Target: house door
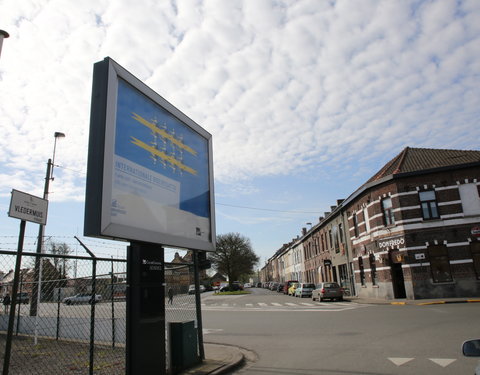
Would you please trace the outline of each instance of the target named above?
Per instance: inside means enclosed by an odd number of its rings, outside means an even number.
[[[406,292],[405,288],[403,271],[402,267],[402,263],[396,262],[395,263],[392,255],[392,251],[389,251],[389,257],[390,265],[391,269],[392,283],[394,294],[394,298],[406,298]]]

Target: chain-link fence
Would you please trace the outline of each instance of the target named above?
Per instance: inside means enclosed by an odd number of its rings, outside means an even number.
[[[20,270],[11,353],[8,364],[8,373],[13,375],[22,374],[125,374],[126,310],[126,294],[127,288],[126,261],[122,259],[93,258],[44,254],[24,253]],[[194,283],[193,264],[165,264],[166,323],[174,321],[197,321],[197,314],[194,290],[188,288]],[[15,252],[0,251],[0,269],[5,275],[0,280],[0,298],[7,302],[11,298],[14,275]],[[14,306],[2,303],[0,317],[0,351],[1,369],[5,364],[5,350],[10,309]]]

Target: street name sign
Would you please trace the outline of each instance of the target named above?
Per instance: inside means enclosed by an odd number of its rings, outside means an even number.
[[[17,190],[13,189],[11,193],[11,200],[8,215],[11,217],[43,225],[46,225],[48,205],[48,200],[37,197]]]

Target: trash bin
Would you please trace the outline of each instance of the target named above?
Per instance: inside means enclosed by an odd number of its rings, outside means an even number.
[[[180,322],[169,322],[170,334],[169,333],[170,344],[170,368],[172,374],[176,374],[197,364],[200,363],[201,360],[198,354],[198,350],[197,329],[195,328],[194,321],[184,321]]]

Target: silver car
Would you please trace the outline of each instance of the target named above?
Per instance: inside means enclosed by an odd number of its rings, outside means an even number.
[[[295,290],[294,296],[297,297],[303,298],[304,296],[307,297],[311,297],[312,293],[315,288],[315,284],[311,283],[299,283],[296,289]]]
[[[325,299],[335,300],[343,300],[343,290],[338,283],[334,282],[322,282],[316,286],[315,290],[313,290],[312,295],[312,300],[316,300],[321,301]]]

